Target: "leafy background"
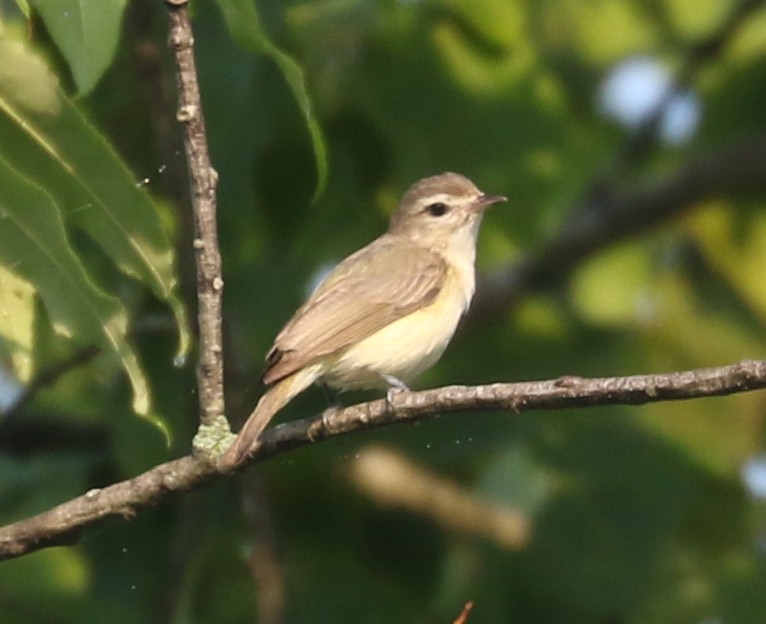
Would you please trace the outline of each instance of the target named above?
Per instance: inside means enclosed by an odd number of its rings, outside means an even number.
[[[511,201],[487,215],[480,240],[480,299],[440,364],[419,381],[419,386],[664,371],[721,364],[762,355],[765,331],[766,167],[742,160],[712,173],[731,181],[727,194],[698,193],[686,208],[649,221],[630,219],[629,237],[604,243],[585,260],[561,256],[556,281],[501,295],[498,278],[555,237],[577,230],[601,201],[654,188],[704,157],[764,136],[766,15],[761,2],[724,0],[427,0],[408,2],[360,0],[193,2],[196,51],[213,160],[218,173],[221,247],[224,260],[228,412],[237,423],[261,392],[256,381],[264,352],[319,271],[376,236],[411,181],[446,169],[466,173],[488,192],[507,194]],[[332,441],[260,464],[239,478],[178,499],[129,521],[92,529],[74,546],[47,550],[0,565],[0,619],[4,622],[250,622],[375,622],[451,622],[468,599],[477,602],[469,622],[678,623],[761,623],[766,611],[765,512],[748,476],[764,464],[764,397],[755,393],[722,399],[555,413],[463,415]],[[198,415],[182,300],[194,301],[186,170],[174,113],[174,84],[163,4],[146,0],[3,0],[0,4],[0,450],[0,519],[10,522],[187,452]],[[700,122],[686,135],[629,129],[604,110],[604,79],[627,60],[685,81]],[[317,412],[326,404],[320,392],[310,391],[285,410],[284,419]],[[510,541],[491,528],[489,517],[530,529]],[[749,168],[761,173],[738,187],[738,173]],[[392,477],[388,495],[373,484],[375,477]],[[642,82],[629,103],[639,101],[649,87]]]

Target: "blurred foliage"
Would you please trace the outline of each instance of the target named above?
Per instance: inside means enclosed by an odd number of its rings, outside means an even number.
[[[119,269],[149,287],[174,310],[181,335],[179,357],[185,357],[189,341],[183,309],[175,289],[177,279],[172,268],[172,246],[148,194],[136,184],[129,171],[102,136],[88,124],[70,100],[61,92],[58,80],[37,53],[8,32],[0,40],[0,146],[0,218],[4,223],[0,235],[0,259],[13,281],[24,280],[34,285],[57,333],[80,343],[97,345],[115,358],[129,376],[133,391],[133,407],[138,414],[148,415],[151,404],[148,387],[133,350],[127,341],[127,311],[121,301],[106,294],[91,279],[80,260],[101,253],[90,264],[103,266],[103,254],[110,258]],[[64,230],[64,222],[98,244],[82,251],[82,259]],[[32,298],[22,299],[29,303],[23,310],[17,297],[13,315],[27,325],[37,312]],[[14,331],[0,335],[0,345],[8,344],[11,355],[17,347]],[[101,280],[110,278],[108,269],[101,269]]]
[[[172,501],[135,519],[92,529],[76,544],[0,564],[0,621],[10,624],[34,622],[252,622],[325,622],[451,622],[470,598],[477,602],[469,623],[762,623],[766,612],[766,503],[747,492],[742,467],[764,453],[764,394],[754,393],[727,398],[570,412],[455,416],[331,441],[257,466],[242,477]],[[725,26],[740,4],[732,0],[418,0],[258,0],[256,13],[245,0],[193,3],[196,50],[213,163],[219,173],[220,240],[224,260],[228,411],[233,421],[241,421],[261,392],[256,381],[264,353],[319,271],[378,235],[407,185],[425,175],[455,169],[511,201],[487,214],[479,245],[480,273],[508,269],[523,252],[545,244],[602,178],[620,192],[652,185],[698,157],[764,131],[765,119],[766,11],[751,1],[741,21]],[[82,344],[100,344],[103,350],[0,418],[0,520],[7,522],[38,512],[85,490],[121,480],[188,450],[197,415],[193,369],[173,366],[178,343],[175,280],[192,302],[194,282],[185,164],[174,117],[175,95],[163,5],[149,0],[57,2],[0,0],[0,57],[17,59],[0,65],[0,399],[72,356]],[[417,385],[653,372],[717,365],[762,355],[766,333],[766,225],[763,194],[749,190],[743,198],[706,197],[654,230],[593,255],[557,288],[525,295],[499,318],[470,319],[439,363]],[[486,499],[529,515],[532,537],[518,552],[437,526],[430,518],[376,505],[347,475],[356,455],[371,443],[393,446],[423,467]],[[645,152],[619,166],[632,134],[598,112],[597,95],[606,74],[627,57],[653,57],[673,72],[686,67],[696,44],[718,33],[723,45],[698,62],[689,87],[701,103],[701,123],[689,141],[671,146],[656,138]],[[100,337],[114,315],[126,317],[130,330],[116,332],[152,391],[153,409],[172,431],[171,449],[153,427],[131,415],[131,388]],[[56,254],[111,313],[93,324],[56,275],[35,266],[42,250]],[[320,392],[309,391],[285,410],[284,419],[313,413],[325,406]],[[26,250],[12,228],[37,217],[29,232],[53,238]],[[65,329],[47,291],[70,302],[73,321]],[[177,245],[177,274],[172,268],[170,239]]]

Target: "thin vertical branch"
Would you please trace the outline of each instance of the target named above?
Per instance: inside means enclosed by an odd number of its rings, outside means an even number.
[[[197,372],[200,406],[200,420],[202,424],[212,424],[216,417],[225,413],[223,384],[222,311],[223,283],[216,222],[216,195],[217,175],[210,162],[193,48],[194,41],[188,9],[188,0],[165,0],[170,22],[169,44],[175,58],[178,95],[177,119],[183,125],[185,150],[190,173],[192,192],[192,207],[194,215],[194,247],[197,270],[199,357]]]

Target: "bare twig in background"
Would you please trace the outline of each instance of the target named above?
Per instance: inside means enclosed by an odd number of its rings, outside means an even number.
[[[508,411],[514,414],[534,410],[575,408],[602,405],[640,405],[646,403],[724,395],[766,388],[766,360],[751,360],[728,366],[663,374],[589,379],[576,377],[568,377],[545,381],[475,386],[451,386],[419,392],[402,392],[394,395],[392,408],[383,399],[339,409],[329,409],[319,416],[286,423],[266,431],[250,462],[255,463],[323,439],[398,423],[410,423],[438,414],[462,411]],[[85,529],[111,518],[131,518],[142,510],[156,505],[174,494],[198,488],[214,479],[223,477],[211,463],[188,456],[158,466],[132,479],[89,492],[37,515],[0,528],[0,560],[16,557],[47,547],[73,543]]]
[[[404,509],[425,517],[447,530],[479,536],[489,540],[501,547],[513,550],[521,548],[528,542],[530,522],[528,517],[512,507],[480,499],[475,493],[467,491],[458,484],[417,465],[404,455],[382,447],[377,446],[361,450],[350,465],[350,477],[355,486],[380,506]]]
[[[661,121],[674,98],[688,89],[710,62],[715,61],[728,44],[733,40],[752,13],[766,4],[765,0],[740,0],[721,21],[717,28],[707,36],[689,46],[673,81],[667,88],[654,109],[630,136],[615,159],[612,168],[611,181],[594,182],[592,189],[603,187],[607,185],[613,186],[615,176],[623,173],[629,168],[645,160],[656,143]]]
[[[31,382],[27,385],[14,403],[12,407],[4,416],[20,411],[42,388],[48,387],[56,383],[60,378],[78,367],[87,365],[99,352],[99,348],[94,346],[87,346],[80,349],[62,361],[40,371]]]
[[[453,622],[453,624],[466,624],[470,615],[470,614],[473,609],[474,605],[474,601],[468,601],[464,606],[457,618]]]
[[[637,168],[645,162],[656,145],[660,121],[675,96],[689,88],[709,63],[717,58],[756,10],[766,5],[766,0],[740,0],[712,33],[688,47],[674,82],[660,99],[655,109],[635,131],[628,136],[606,171],[596,174],[566,220],[560,225],[558,234],[511,266],[488,276],[481,282],[469,319],[485,319],[503,315],[531,292],[537,292],[565,282],[585,259],[630,236],[638,235],[674,218],[700,201],[708,199],[745,197],[756,193],[762,195],[766,190],[766,134],[747,139],[695,160],[661,182],[632,190],[625,190],[626,173]]]
[[[199,335],[199,360],[197,371],[200,407],[200,419],[203,424],[212,424],[217,417],[225,414],[223,383],[222,306],[223,283],[216,222],[216,193],[217,175],[210,162],[193,50],[194,40],[188,10],[188,0],[166,0],[170,24],[169,43],[175,57],[179,101],[177,119],[183,124],[185,149],[191,177],[195,236],[193,246],[196,253],[197,267],[198,317]]]
[[[271,501],[266,489],[265,481],[262,475],[253,471],[247,474],[242,484],[241,493],[242,505],[248,524],[249,553],[246,558],[246,564],[254,586],[255,609],[258,624],[279,624],[285,621],[286,597],[287,588],[285,575],[277,541],[277,537],[271,513]]]
[[[470,316],[483,319],[504,314],[530,292],[543,290],[564,282],[586,258],[628,237],[636,236],[678,216],[685,210],[706,199],[749,197],[766,193],[766,133],[742,141],[711,155],[690,162],[673,175],[652,185],[602,198],[601,202],[591,202],[560,227],[560,233],[510,268],[485,277],[477,291],[477,297]]]

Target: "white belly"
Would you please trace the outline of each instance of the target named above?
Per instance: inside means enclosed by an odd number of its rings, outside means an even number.
[[[432,366],[438,361],[452,337],[459,321],[466,309],[473,293],[473,282],[467,291],[465,285],[453,274],[453,278],[431,305],[394,322],[356,344],[337,354],[332,362],[328,362],[328,371],[322,376],[325,383],[343,390],[379,387],[387,387],[382,375],[389,375],[406,382]]]

